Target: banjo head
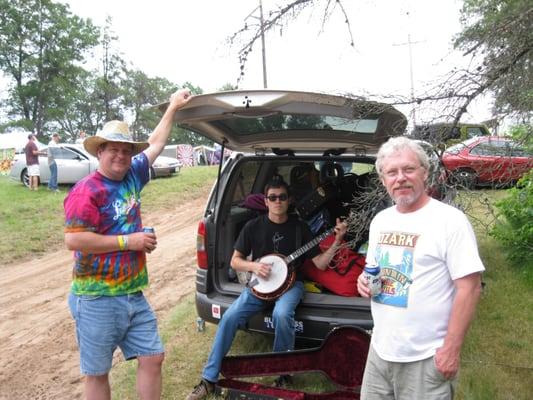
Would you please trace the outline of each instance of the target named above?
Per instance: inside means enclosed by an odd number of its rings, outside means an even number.
[[[271,272],[267,280],[253,273],[252,274],[251,281],[256,279],[259,283],[253,287],[254,291],[260,294],[265,294],[272,293],[279,289],[287,279],[288,272],[288,268],[283,258],[276,255],[268,255],[260,258],[258,261],[265,264],[272,264]]]

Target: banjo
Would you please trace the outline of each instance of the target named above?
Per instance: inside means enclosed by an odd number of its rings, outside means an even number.
[[[252,272],[250,279],[247,285],[255,296],[263,300],[270,301],[277,299],[279,297],[292,286],[296,278],[296,269],[290,265],[294,261],[311,249],[336,230],[334,226],[318,236],[286,257],[279,254],[269,254],[259,258],[257,262],[271,265],[270,276],[266,279]]]

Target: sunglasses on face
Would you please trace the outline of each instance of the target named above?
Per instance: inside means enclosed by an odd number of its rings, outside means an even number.
[[[288,195],[284,193],[283,193],[279,195],[269,195],[265,197],[271,202],[274,202],[279,199],[280,201],[284,201],[288,200]]]

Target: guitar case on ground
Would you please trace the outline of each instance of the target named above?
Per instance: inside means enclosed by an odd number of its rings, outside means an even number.
[[[297,350],[289,352],[255,354],[235,356],[226,356],[222,362],[221,372],[224,377],[217,384],[217,391],[221,392],[228,399],[261,399],[338,400],[356,400],[360,398],[359,394],[366,360],[370,343],[370,335],[361,329],[351,326],[341,326],[333,329],[324,340],[320,347],[304,350]],[[294,374],[315,371],[323,374],[338,387],[335,391],[326,393],[312,393],[270,386],[258,383],[248,382],[242,378]]]

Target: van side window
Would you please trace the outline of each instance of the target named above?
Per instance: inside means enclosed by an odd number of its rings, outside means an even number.
[[[277,170],[277,174],[281,176],[285,182],[290,183],[291,173],[291,171],[294,165],[292,164],[288,165],[282,164],[278,166]]]
[[[232,197],[232,203],[235,204],[243,202],[246,196],[251,193],[256,178],[258,173],[259,166],[259,162],[255,161],[250,161],[246,163],[245,167],[240,168],[238,182]]]

